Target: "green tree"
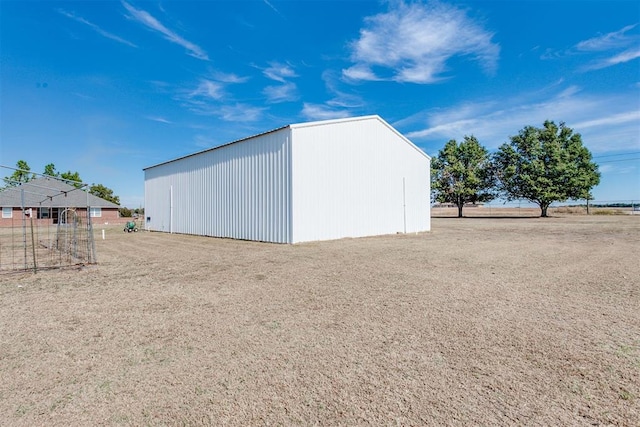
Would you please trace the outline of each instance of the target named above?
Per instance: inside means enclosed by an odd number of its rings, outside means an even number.
[[[50,163],[45,166],[43,174],[44,175],[55,177],[57,177],[60,175],[58,171],[57,173],[54,163]]]
[[[552,202],[592,198],[590,189],[599,184],[600,178],[597,164],[592,161],[591,153],[582,143],[581,135],[574,132],[562,122],[558,126],[552,121],[545,121],[542,128],[527,126],[521,130],[519,134],[510,138],[510,142],[502,145],[494,156],[494,162],[499,183],[498,189],[508,200],[525,199],[538,205],[541,210],[541,217],[547,217],[547,210]]]
[[[5,183],[7,187],[15,186],[29,181],[35,178],[35,174],[30,173],[30,168],[26,161],[22,160],[18,160],[16,164],[16,169],[11,175],[4,178]]]
[[[481,145],[474,136],[465,136],[463,141],[459,144],[453,139],[447,142],[444,147],[432,161],[432,190],[436,201],[455,204],[458,209],[458,217],[463,217],[462,213],[465,203],[487,202],[493,199],[494,175],[492,171],[491,158],[486,148]]]
[[[93,184],[88,191],[92,194],[103,199],[107,200],[119,205],[120,203],[119,197],[114,195],[112,190],[105,186],[101,184]]]
[[[78,172],[72,172],[69,170],[66,172],[60,173],[58,176],[63,179],[67,180],[68,181],[72,181],[74,182],[69,183],[77,188],[81,188],[82,186],[82,181],[80,177]]]
[[[121,218],[122,217],[132,217],[133,213],[134,212],[130,209],[126,207],[123,207],[118,209]]]

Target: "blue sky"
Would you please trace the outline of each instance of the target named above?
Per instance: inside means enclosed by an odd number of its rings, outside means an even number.
[[[141,207],[144,199],[144,167],[292,123],[344,117],[378,114],[433,157],[447,140],[472,135],[493,151],[526,125],[541,126],[545,119],[564,122],[582,135],[602,173],[601,184],[593,191],[597,201],[640,200],[640,4],[636,1],[280,1],[10,1],[0,0],[0,164],[9,166],[26,159],[34,172],[42,172],[46,163],[54,163],[59,171],[78,171],[85,182],[103,184],[114,190],[125,207]]]

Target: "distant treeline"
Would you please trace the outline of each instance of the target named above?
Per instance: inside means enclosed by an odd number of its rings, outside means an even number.
[[[606,203],[589,203],[589,207],[608,208],[631,208],[635,206],[640,206],[640,201],[637,202],[628,202]],[[573,207],[586,207],[586,204],[574,204],[566,206]]]
[[[133,209],[133,210],[126,207],[123,207],[118,209],[120,214],[120,217],[131,217],[135,216],[144,215],[144,208],[139,208]]]

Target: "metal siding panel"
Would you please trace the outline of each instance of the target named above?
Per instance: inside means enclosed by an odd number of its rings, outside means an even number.
[[[170,231],[173,222],[173,232],[221,237],[288,243],[288,225],[279,220],[284,217],[282,213],[290,210],[290,200],[287,181],[280,178],[288,172],[281,170],[291,166],[286,162],[290,130],[285,128],[278,131],[258,136],[254,138],[149,168],[145,170],[145,212],[151,219],[148,225],[151,230]],[[171,213],[169,195],[173,187],[173,213]]]
[[[285,177],[285,182],[283,186],[287,192],[287,200],[288,198],[287,208],[284,212],[286,216],[286,230],[287,240],[290,244],[294,242],[294,238],[293,231],[294,227],[293,204],[293,182],[294,178],[293,171],[293,132],[290,128],[287,140],[287,145],[285,153],[285,160],[288,166],[285,169],[286,176]]]
[[[373,117],[366,120],[343,121],[320,125],[292,129],[292,172],[293,242],[297,242],[395,233],[405,231],[405,213],[407,232],[427,231],[430,227],[429,178],[429,158],[421,153],[379,119]],[[403,194],[403,177],[405,182],[405,190]]]

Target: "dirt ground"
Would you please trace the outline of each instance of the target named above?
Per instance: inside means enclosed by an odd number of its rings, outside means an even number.
[[[3,426],[132,425],[595,425],[639,425],[640,412],[640,216],[573,216],[545,218],[433,218],[432,232],[292,245],[279,245],[147,232],[124,234],[120,226],[107,228],[105,241],[100,238],[102,226],[95,228],[99,265],[71,270],[0,274],[0,412]]]

